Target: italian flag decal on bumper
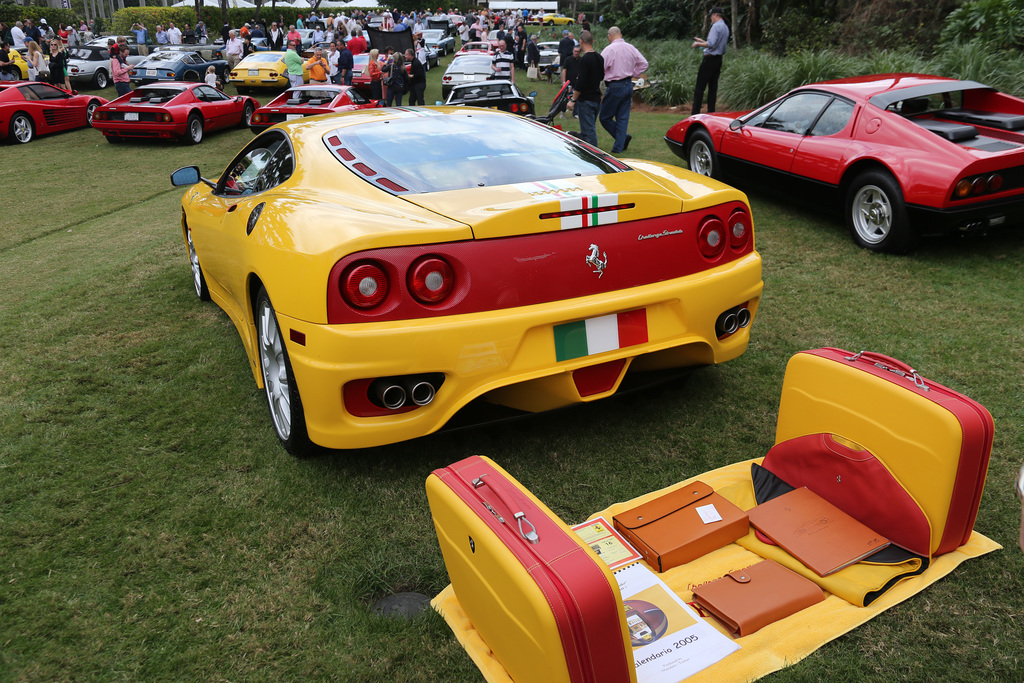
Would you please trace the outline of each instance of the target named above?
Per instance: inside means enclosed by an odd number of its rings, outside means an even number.
[[[556,355],[556,362],[564,361],[645,343],[649,340],[645,308],[553,326]]]

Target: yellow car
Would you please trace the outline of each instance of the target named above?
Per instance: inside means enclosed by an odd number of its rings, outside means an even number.
[[[16,76],[16,80],[28,80],[29,75],[28,66],[23,54],[17,49],[12,47],[8,51],[8,58],[13,64],[3,68],[10,74]]]
[[[289,87],[288,71],[284,61],[285,52],[277,51],[263,51],[251,53],[242,59],[229,74],[228,82],[234,84],[239,93],[243,93],[252,88],[285,88]],[[304,69],[304,82],[309,83],[309,71]]]
[[[542,24],[547,26],[558,25],[575,25],[575,20],[562,14],[552,13],[547,13],[542,16]]]
[[[675,166],[635,160],[621,161],[568,135],[519,116],[481,108],[376,108],[284,122],[256,136],[216,178],[204,179],[195,165],[176,170],[171,183],[189,187],[182,200],[181,228],[197,297],[214,301],[229,315],[242,339],[257,385],[264,388],[276,433],[288,451],[302,454],[314,444],[334,449],[376,446],[426,435],[454,422],[460,425],[482,418],[477,410],[486,402],[488,414],[536,412],[613,395],[620,387],[673,376],[671,370],[728,361],[745,352],[763,286],[748,202],[740,191]]]

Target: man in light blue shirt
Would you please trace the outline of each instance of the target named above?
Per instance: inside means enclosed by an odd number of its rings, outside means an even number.
[[[718,83],[722,65],[722,58],[726,50],[730,34],[729,29],[723,18],[723,10],[719,7],[713,7],[710,11],[712,25],[706,41],[695,36],[693,46],[704,48],[704,55],[698,71],[692,109],[692,114],[699,114],[702,106],[704,91],[707,87],[708,97],[708,113],[715,111]]]

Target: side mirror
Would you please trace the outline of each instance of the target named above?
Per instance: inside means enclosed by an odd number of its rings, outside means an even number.
[[[435,102],[435,106],[441,106],[445,103],[439,100],[436,100]]]
[[[739,119],[735,119],[729,123],[729,129],[735,131],[740,129],[744,126],[744,122]]]
[[[171,179],[172,185],[176,187],[185,186],[191,186],[201,181],[200,173],[197,166],[186,166],[178,169],[171,174]]]
[[[537,91],[531,91],[528,96],[532,98],[536,97],[538,93]]]

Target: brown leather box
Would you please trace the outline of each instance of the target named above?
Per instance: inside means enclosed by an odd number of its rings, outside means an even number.
[[[648,565],[660,572],[691,561],[740,538],[748,532],[748,515],[718,494],[708,484],[698,481],[613,517],[614,526],[643,556]],[[712,504],[721,517],[720,521],[705,523],[697,509]]]

